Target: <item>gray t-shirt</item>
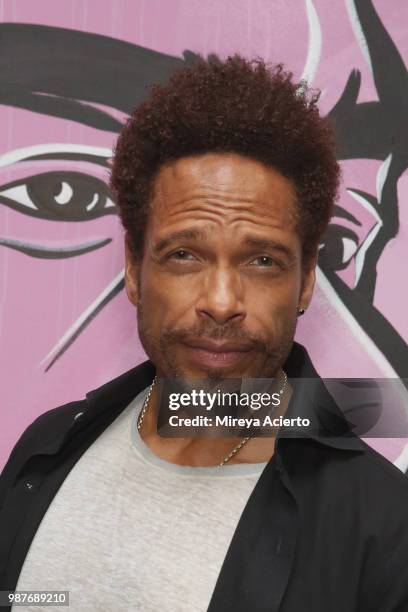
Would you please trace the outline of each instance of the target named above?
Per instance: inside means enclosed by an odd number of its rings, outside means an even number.
[[[77,611],[204,612],[207,608],[228,547],[244,507],[266,463],[250,464],[227,464],[222,467],[192,467],[175,465],[159,458],[151,452],[138,433],[136,421],[147,393],[145,388],[86,451],[67,476],[43,518],[31,545],[21,571],[16,590],[69,590],[70,611]],[[42,606],[13,607],[14,612],[25,610],[40,611]],[[44,610],[58,612],[65,608],[48,606]]]

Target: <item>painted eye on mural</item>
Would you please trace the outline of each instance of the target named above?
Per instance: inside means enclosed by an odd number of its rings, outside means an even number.
[[[325,234],[324,239],[319,248],[319,260],[324,266],[336,271],[346,268],[351,260],[357,252],[359,244],[359,239],[356,233],[348,228],[335,224],[331,224],[328,228]]]
[[[75,172],[59,171],[39,174],[9,184],[0,189],[0,202],[24,214],[48,220],[63,221],[84,221],[97,218],[109,214],[117,214],[116,206],[112,200],[106,184],[101,180],[86,174]]]

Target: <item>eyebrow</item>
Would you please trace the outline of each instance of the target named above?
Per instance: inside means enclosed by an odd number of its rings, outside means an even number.
[[[255,236],[247,234],[243,237],[242,244],[261,250],[275,250],[279,251],[289,259],[291,260],[294,258],[294,254],[291,248],[279,241]],[[153,253],[158,254],[164,250],[174,242],[178,240],[205,240],[208,234],[208,232],[201,229],[189,229],[173,233],[169,236],[158,241],[153,247]]]
[[[242,241],[245,245],[259,249],[261,251],[265,251],[270,250],[279,251],[289,259],[291,260],[295,257],[293,252],[291,248],[283,243],[279,241],[273,239],[258,237],[259,236],[245,235]]]
[[[182,230],[178,232],[172,234],[167,237],[160,240],[154,245],[152,250],[154,254],[158,254],[164,250],[170,245],[174,242],[178,240],[205,240],[206,236],[206,232],[204,230],[196,229],[190,229],[188,230]]]

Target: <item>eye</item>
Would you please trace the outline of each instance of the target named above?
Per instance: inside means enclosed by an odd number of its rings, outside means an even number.
[[[319,248],[319,259],[320,263],[335,271],[339,271],[347,267],[350,261],[356,254],[359,244],[358,236],[351,229],[335,224],[330,224],[327,230],[322,243]]]
[[[178,250],[171,253],[169,257],[173,259],[180,260],[188,260],[195,259],[193,255],[187,251],[183,249],[178,249]]]
[[[0,192],[0,202],[27,215],[44,219],[60,221],[83,221],[100,217],[109,214],[117,214],[116,207],[110,196],[109,190],[104,182],[92,176],[77,172],[50,172],[32,176],[5,186]]]
[[[277,261],[273,258],[272,257],[263,255],[258,257],[252,261],[249,265],[256,265],[262,267],[270,267],[275,265],[279,265]]]

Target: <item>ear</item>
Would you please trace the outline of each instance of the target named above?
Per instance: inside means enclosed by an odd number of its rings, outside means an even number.
[[[318,258],[318,250],[316,250],[315,254],[310,258],[302,273],[302,285],[299,300],[298,308],[307,309],[311,301],[315,284],[316,278],[315,272]]]
[[[140,269],[140,263],[136,262],[130,248],[127,235],[126,233],[124,242],[125,248],[125,286],[128,298],[133,305],[137,306],[139,299],[139,283],[138,281]]]

